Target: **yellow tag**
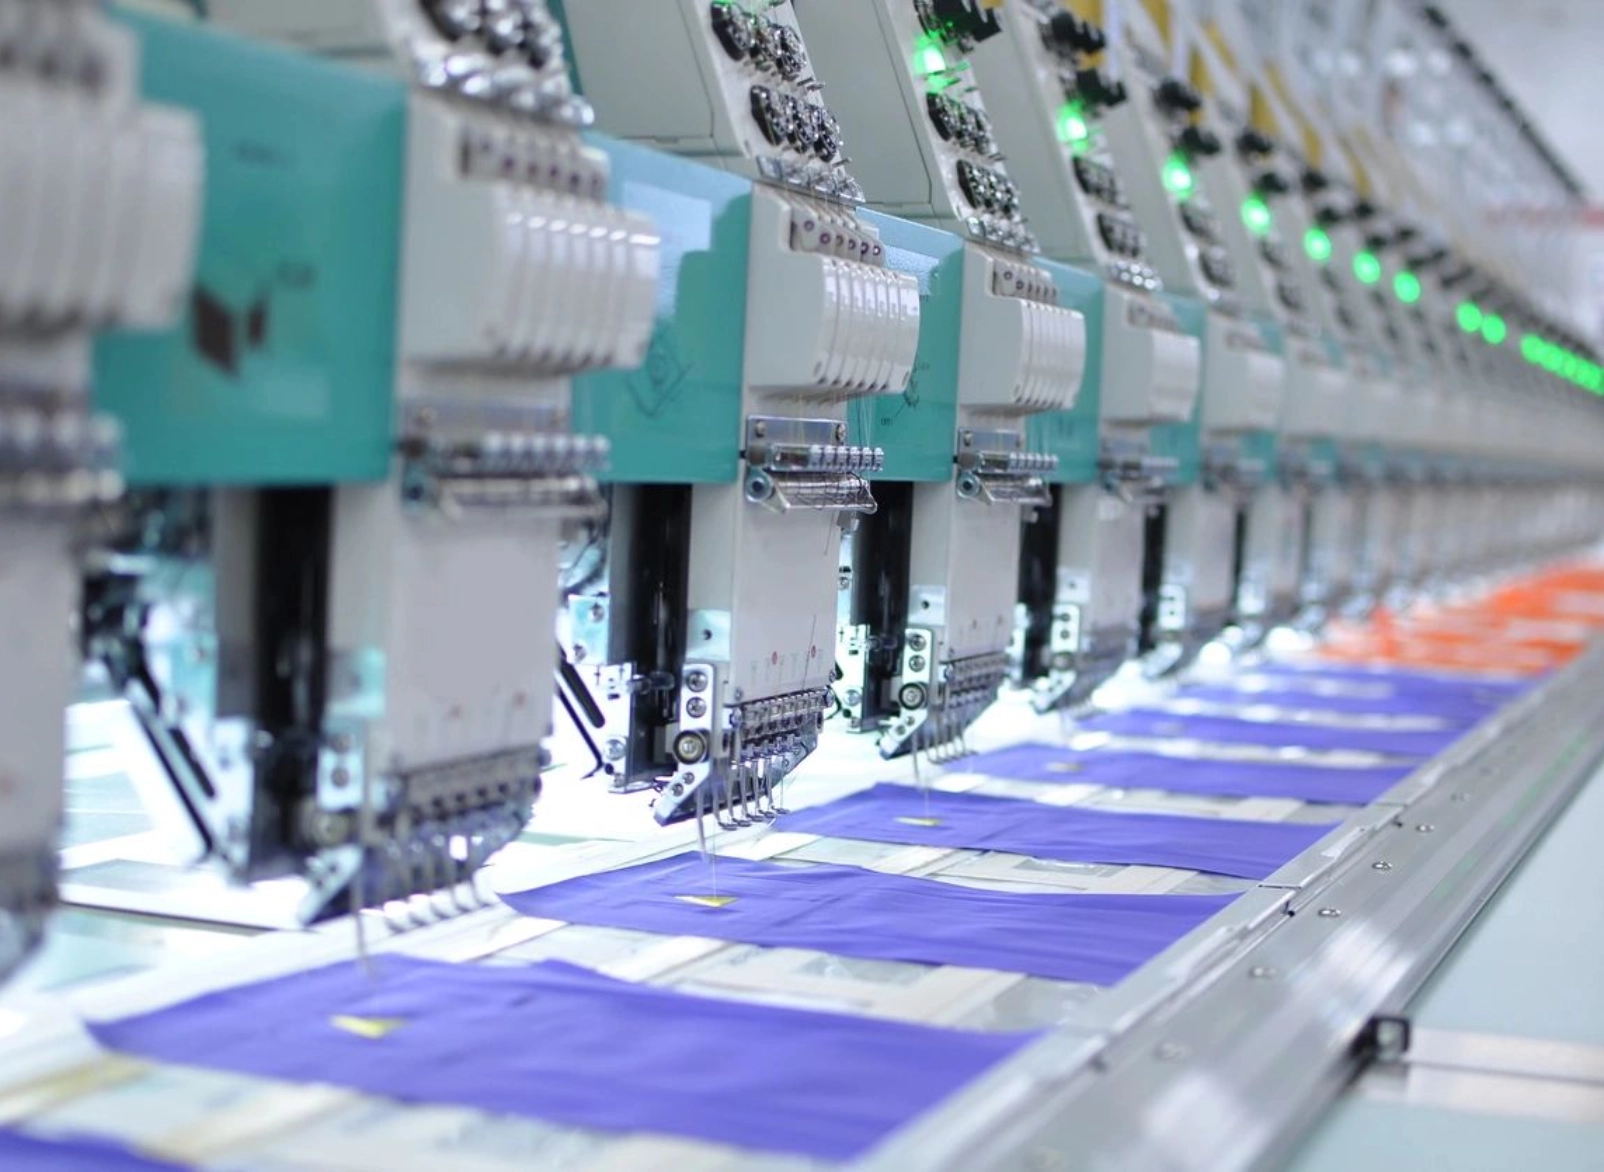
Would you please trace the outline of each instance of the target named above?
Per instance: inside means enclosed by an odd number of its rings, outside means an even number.
[[[370,1040],[380,1040],[406,1024],[405,1019],[395,1018],[373,1018],[345,1015],[335,1015],[329,1020],[334,1027]]]
[[[674,897],[683,902],[710,908],[721,909],[735,903],[737,898],[733,896],[681,895]]]
[[[895,818],[897,822],[913,826],[929,828],[938,827],[942,824],[940,819],[932,817],[920,817],[906,816]]]
[[[1047,767],[1050,772],[1069,774],[1078,773],[1084,770],[1083,764],[1076,762],[1050,762]]]

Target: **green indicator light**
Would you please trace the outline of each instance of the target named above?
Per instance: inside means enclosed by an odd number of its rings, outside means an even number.
[[[1176,196],[1184,199],[1194,191],[1195,181],[1185,157],[1178,152],[1170,156],[1163,165],[1162,180],[1166,189]]]
[[[1057,137],[1061,143],[1072,146],[1084,143],[1090,136],[1091,131],[1081,104],[1072,102],[1062,106],[1057,114],[1056,127]]]
[[[1333,245],[1329,234],[1323,229],[1317,226],[1308,228],[1304,236],[1304,248],[1309,258],[1318,264],[1328,264],[1333,252]]]
[[[935,38],[925,35],[916,43],[912,60],[914,73],[920,77],[927,79],[947,71],[948,65],[939,43]]]
[[[1481,324],[1480,330],[1483,338],[1490,345],[1499,346],[1503,344],[1507,336],[1507,326],[1503,319],[1495,314],[1487,314]]]
[[[1458,306],[1456,314],[1459,326],[1465,333],[1474,333],[1481,329],[1483,324],[1483,314],[1479,307],[1470,302],[1463,302]]]
[[[1421,283],[1415,275],[1407,271],[1400,271],[1394,278],[1393,287],[1396,295],[1400,301],[1406,304],[1413,304],[1419,301],[1422,291]]]
[[[1567,352],[1562,352],[1562,358],[1560,370],[1562,376],[1572,381],[1577,381],[1581,371],[1581,363],[1575,356]]]
[[[1380,281],[1382,274],[1382,265],[1378,258],[1372,252],[1364,251],[1355,255],[1353,262],[1353,270],[1356,277],[1361,283],[1368,285],[1374,285]]]
[[[1254,236],[1266,236],[1273,226],[1273,214],[1267,202],[1255,194],[1244,200],[1241,209],[1242,222]]]
[[[1536,364],[1540,362],[1543,354],[1544,344],[1540,338],[1532,334],[1527,334],[1522,337],[1520,348],[1522,357],[1529,363]]]

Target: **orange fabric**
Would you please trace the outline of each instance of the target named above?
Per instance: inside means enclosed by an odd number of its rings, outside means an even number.
[[[1379,608],[1365,625],[1334,625],[1315,658],[1334,663],[1504,674],[1536,674],[1559,668],[1581,653],[1604,626],[1604,564],[1568,564],[1501,587],[1478,599],[1430,606],[1403,614]]]

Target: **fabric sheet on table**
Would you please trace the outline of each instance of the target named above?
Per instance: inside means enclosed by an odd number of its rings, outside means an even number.
[[[1165,866],[1248,879],[1264,879],[1317,842],[1335,826],[1217,819],[1161,814],[1109,812],[973,794],[920,790],[904,785],[883,783],[833,802],[781,816],[776,825],[779,831],[922,846],[997,851],[1059,861],[1100,864]]]
[[[1430,690],[1417,695],[1392,693],[1381,695],[1325,694],[1294,681],[1262,687],[1241,687],[1197,684],[1179,688],[1173,699],[1242,706],[1263,705],[1279,708],[1348,715],[1404,715],[1423,716],[1467,727],[1484,719],[1508,703],[1511,698],[1504,694],[1458,693]]]
[[[1068,981],[1113,985],[1230,904],[1235,896],[1147,895],[1093,895],[994,891],[831,864],[798,865],[719,858],[713,863],[694,852],[501,897],[523,914],[586,925],[709,938],[763,946],[808,949],[845,957],[989,969]]]
[[[1328,766],[1294,762],[1229,761],[1112,748],[1080,750],[1046,744],[1032,743],[976,755],[961,762],[959,769],[1001,779],[1051,783],[1084,783],[1119,788],[1148,788],[1177,793],[1249,798],[1290,798],[1312,803],[1331,803],[1362,806],[1374,801],[1413,771],[1413,765]]]
[[[376,960],[372,976],[352,962],[209,994],[153,1013],[94,1026],[104,1045],[150,1059],[221,1069],[287,1081],[330,1084],[405,1102],[456,1105],[616,1133],[647,1132],[835,1160],[856,1156],[1029,1042],[1033,1034],[984,1034],[716,999],[621,981],[560,962],[484,968],[385,955]]]
[[[1270,664],[1254,666],[1245,673],[1248,678],[1258,677],[1318,688],[1321,684],[1352,685],[1383,690],[1383,694],[1403,699],[1414,696],[1443,695],[1478,695],[1511,699],[1542,683],[1542,677],[1500,678],[1471,674],[1434,673],[1392,668],[1345,667],[1329,664],[1296,665]]]
[[[1366,751],[1395,757],[1420,759],[1434,756],[1464,735],[1465,728],[1395,729],[1337,726],[1301,721],[1259,721],[1226,716],[1189,715],[1157,709],[1136,709],[1090,716],[1078,722],[1076,731],[1108,733],[1115,736],[1195,740],[1207,743],[1244,744],[1324,750]]]
[[[105,1140],[85,1137],[41,1137],[0,1128],[0,1168],[8,1172],[178,1172],[181,1166],[145,1157]]]

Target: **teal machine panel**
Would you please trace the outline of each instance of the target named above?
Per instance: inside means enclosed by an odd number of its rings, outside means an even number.
[[[1104,303],[1104,284],[1101,278],[1085,270],[1039,258],[1035,262],[1051,273],[1059,289],[1061,306],[1080,312],[1084,317],[1088,351],[1080,389],[1073,409],[1031,416],[1026,427],[1030,450],[1058,457],[1058,468],[1046,477],[1051,483],[1084,484],[1098,480],[1101,448],[1100,427],[1103,368],[1102,344]]]
[[[123,430],[127,479],[134,484],[284,485],[382,480],[389,473],[392,445],[398,277],[407,93],[400,82],[190,25],[121,12],[142,43],[144,97],[195,110],[203,120],[207,175],[197,278],[186,316],[176,328],[158,335],[110,335],[96,347],[94,380],[96,406],[119,420]]]
[[[918,278],[921,309],[919,340],[912,377],[902,394],[859,397],[849,405],[849,439],[854,444],[878,446],[885,450],[885,467],[874,479],[913,482],[938,482],[952,479],[954,472],[963,281],[963,239],[944,230],[865,210],[860,217],[879,231],[889,266]]]
[[[1175,460],[1174,470],[1168,474],[1166,483],[1175,488],[1198,483],[1202,470],[1202,398],[1200,394],[1189,419],[1182,422],[1154,426],[1151,433],[1151,451],[1154,456]],[[1169,306],[1184,329],[1203,344],[1206,330],[1206,310],[1200,301],[1164,292],[1161,297]]]
[[[737,479],[742,438],[742,392],[752,184],[724,171],[635,144],[593,134],[589,141],[607,151],[611,161],[611,195],[616,203],[652,217],[663,240],[654,332],[643,364],[638,369],[597,371],[576,377],[573,390],[575,431],[608,437],[612,444],[611,471],[603,478],[618,483],[714,483]]]

